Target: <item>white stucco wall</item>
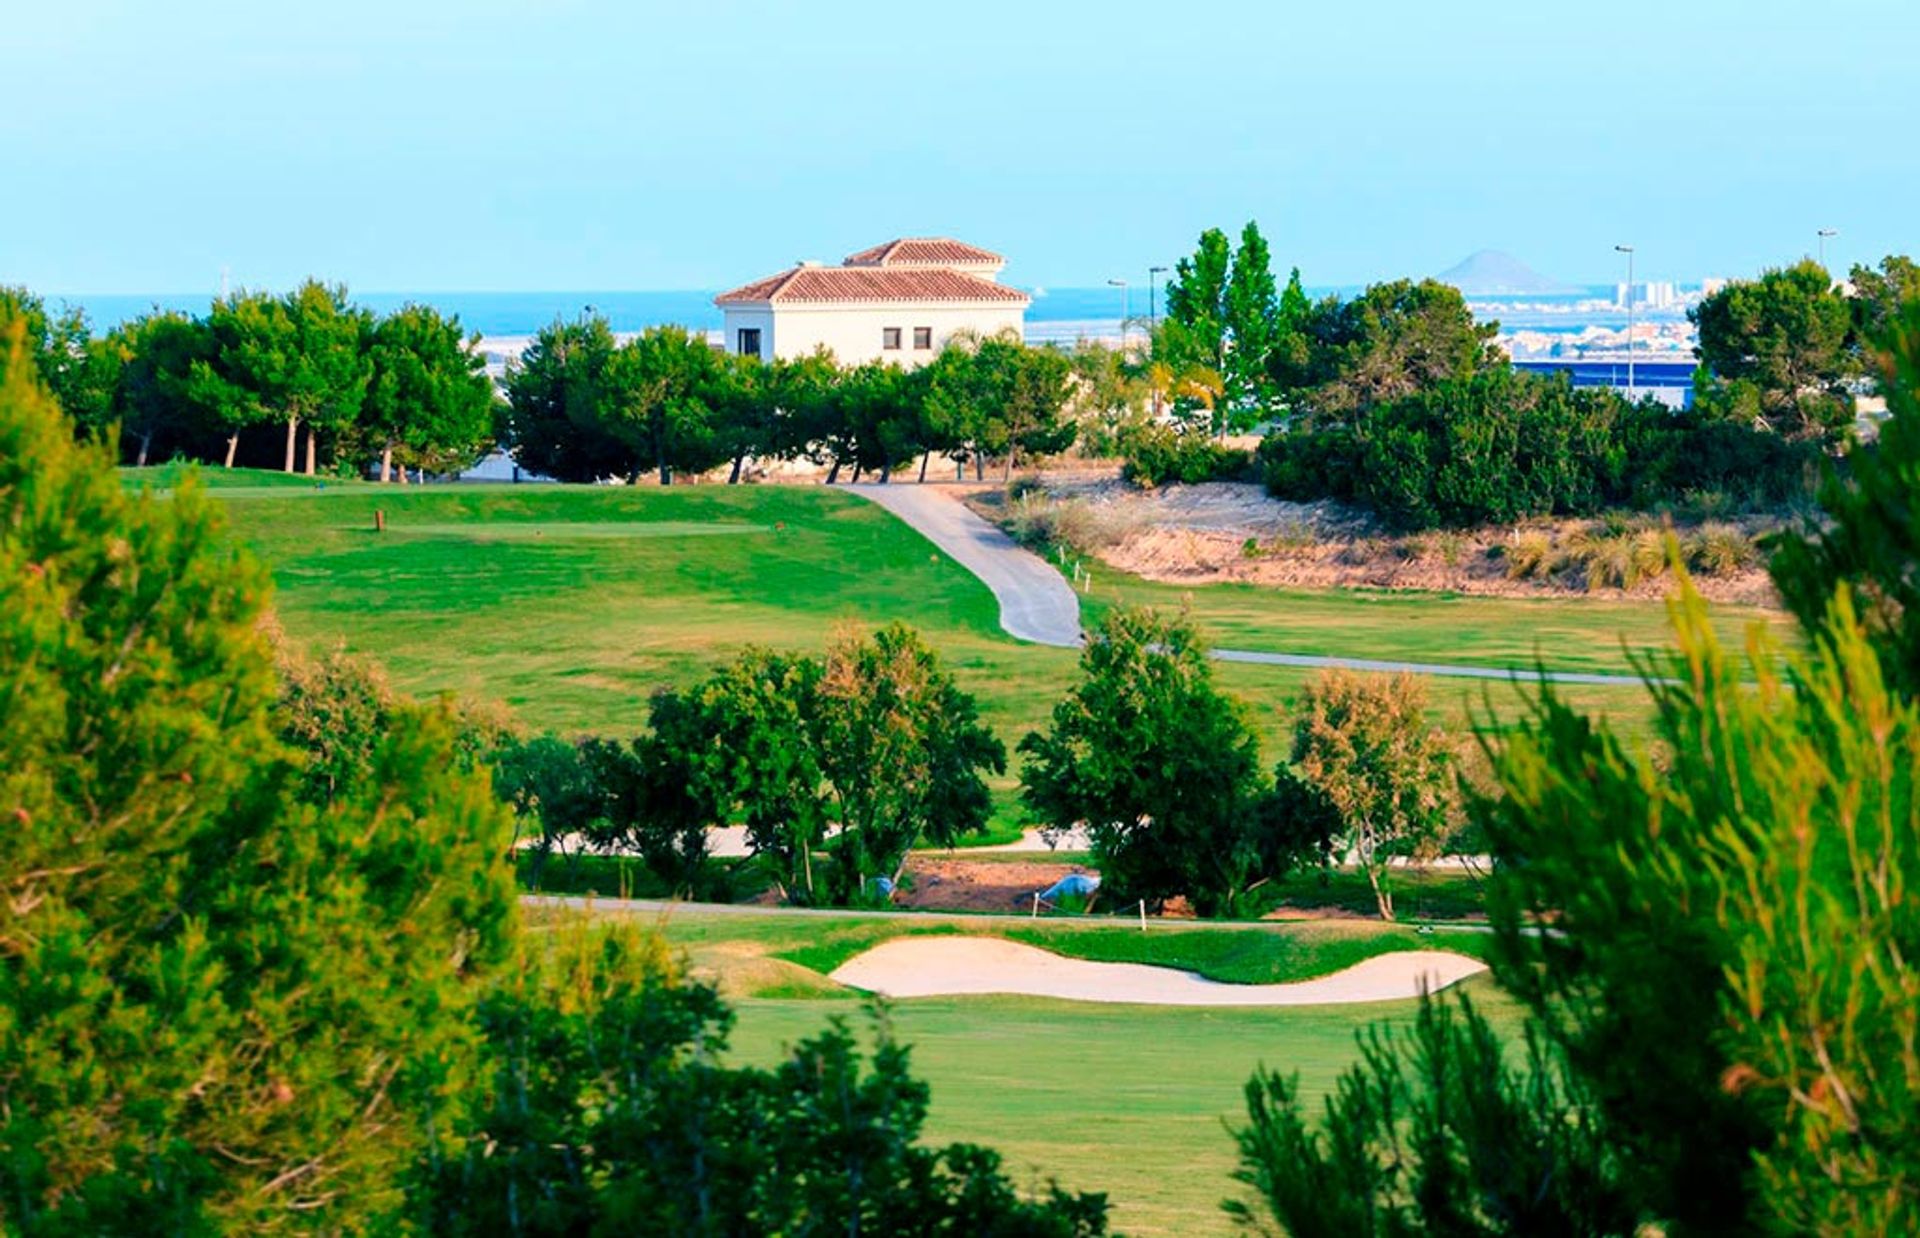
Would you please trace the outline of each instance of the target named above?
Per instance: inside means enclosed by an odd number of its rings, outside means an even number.
[[[738,351],[738,330],[759,327],[763,360],[804,356],[825,345],[840,363],[851,366],[878,359],[911,368],[931,360],[956,332],[966,330],[986,337],[1007,329],[1023,335],[1024,308],[1013,305],[965,303],[920,303],[916,304],[839,306],[828,305],[723,307],[724,341],[728,352]],[[889,327],[899,327],[902,347],[898,350],[883,349],[883,330]],[[931,347],[914,349],[914,328],[932,328]]]
[[[773,311],[764,307],[723,307],[723,346],[727,353],[739,353],[739,330],[744,329],[758,329],[761,333],[760,359],[767,362],[773,359],[775,325]]]

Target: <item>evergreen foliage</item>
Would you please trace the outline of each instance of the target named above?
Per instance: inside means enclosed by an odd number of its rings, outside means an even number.
[[[1461,1057],[1485,1036],[1468,1011],[1457,1025],[1429,1010],[1414,1053],[1371,1051],[1309,1134],[1298,1091],[1267,1076],[1255,1080],[1242,1145],[1244,1172],[1270,1215],[1293,1234],[1623,1233],[1649,1226],[1672,1235],[1907,1233],[1920,1227],[1920,983],[1913,968],[1920,951],[1920,709],[1909,685],[1920,655],[1900,600],[1916,572],[1908,518],[1920,439],[1911,433],[1920,342],[1911,308],[1889,342],[1885,382],[1894,415],[1868,469],[1827,489],[1828,524],[1785,538],[1774,572],[1801,619],[1808,645],[1788,653],[1757,626],[1743,658],[1723,650],[1689,586],[1673,607],[1676,651],[1646,665],[1656,714],[1653,746],[1640,750],[1542,686],[1531,717],[1493,755],[1499,791],[1469,805],[1497,868],[1487,886],[1495,978],[1528,1008],[1532,1076],[1556,1081],[1550,1089],[1497,1074],[1485,1090],[1440,1067],[1432,1044]],[[1519,1226],[1512,1189],[1468,1189],[1501,1166],[1525,1167],[1552,1207],[1533,1232]],[[1332,1183],[1353,1206],[1319,1198]],[[1401,1140],[1404,1112],[1416,1115],[1411,1139]],[[1504,1111],[1504,1137],[1484,1118]]]
[[[1107,1228],[1102,1196],[1017,1193],[990,1149],[920,1143],[929,1097],[882,1021],[870,1063],[842,1025],[804,1042],[774,1071],[720,1067],[728,1014],[711,989],[681,980],[660,939],[620,929],[568,941],[517,938],[505,812],[476,767],[497,755],[515,808],[594,821],[619,817],[627,770],[652,805],[664,802],[646,748],[521,742],[486,713],[400,699],[371,665],[339,653],[311,662],[271,646],[262,570],[225,543],[217,508],[190,479],[166,500],[122,488],[103,446],[78,441],[49,398],[14,323],[0,348],[0,802],[12,828],[0,896],[0,1214],[9,1233],[702,1233],[840,1233],[1092,1238]],[[854,842],[874,856],[860,830],[933,833],[984,811],[974,762],[999,755],[927,651],[902,629],[844,639],[818,677],[829,761],[885,760],[900,785],[876,779]],[[688,733],[675,709],[657,706],[655,739]],[[697,799],[701,784],[676,779],[674,792]]]
[[[1274,382],[1285,395],[1293,418],[1322,429],[1348,424],[1373,406],[1423,392],[1449,379],[1468,379],[1482,370],[1505,368],[1507,359],[1492,342],[1499,324],[1477,323],[1458,289],[1430,280],[1402,280],[1373,285],[1351,300],[1329,297],[1301,313],[1293,286],[1287,291],[1292,313],[1301,314],[1290,344],[1270,354]]]
[[[1817,447],[1704,412],[1674,412],[1649,399],[1635,404],[1606,389],[1572,387],[1563,376],[1534,376],[1503,365],[1462,378],[1450,378],[1356,413],[1348,423],[1330,428],[1296,427],[1267,438],[1260,451],[1267,486],[1277,496],[1299,500],[1334,498],[1366,506],[1396,530],[1514,523],[1530,517],[1590,515],[1613,507],[1644,508],[1698,491],[1739,495],[1754,503],[1778,502],[1803,492],[1821,460]]]
[[[272,654],[258,623],[267,585],[261,569],[226,546],[217,507],[190,485],[165,502],[127,494],[102,447],[82,444],[36,384],[17,327],[0,349],[0,730],[0,803],[10,822],[0,913],[0,1191],[9,1229],[20,1233],[361,1231],[395,1203],[393,1166],[411,1159],[419,1136],[408,1115],[432,1093],[460,1085],[474,982],[506,956],[515,917],[510,875],[501,855],[506,824],[483,779],[459,771],[450,722],[434,708],[399,714],[324,807],[303,798],[301,758],[277,740]]]
[[[909,1054],[878,1015],[870,1060],[841,1020],[794,1046],[787,1060],[768,1070],[721,1066],[731,1015],[709,987],[682,978],[658,941],[615,929],[567,939],[489,995],[480,1008],[487,1073],[465,1102],[437,1109],[430,1125],[438,1133],[421,1159],[410,1190],[412,1220],[420,1231],[452,1235],[674,1234],[678,1235],[857,1234],[968,1238],[1096,1238],[1107,1231],[1105,1197],[1050,1189],[1034,1201],[1016,1195],[993,1151],[970,1144],[929,1147],[918,1139],[928,1111],[929,1089],[909,1075]]]
[[[464,335],[459,324],[427,306],[409,305],[380,319],[372,328],[367,350],[372,371],[363,414],[350,437],[355,451],[380,459],[379,481],[388,481],[394,463],[435,472],[460,471],[485,454],[493,443],[495,398],[476,334]]]
[[[1846,476],[1830,476],[1823,488],[1820,502],[1827,518],[1819,528],[1783,538],[1772,570],[1784,600],[1807,629],[1817,629],[1834,592],[1843,584],[1850,588],[1862,625],[1877,650],[1886,678],[1907,695],[1920,695],[1920,539],[1920,345],[1920,289],[1886,324],[1873,344],[1873,358],[1890,413],[1875,442],[1850,454]]]
[[[1709,407],[1746,412],[1777,433],[1796,439],[1846,438],[1853,418],[1853,401],[1846,382],[1856,368],[1849,348],[1853,333],[1853,312],[1824,268],[1809,259],[1784,269],[1768,270],[1756,280],[1730,282],[1688,312],[1698,329],[1697,354],[1709,376],[1699,395]]]
[[[1329,817],[1290,784],[1277,793],[1261,776],[1257,737],[1243,703],[1215,688],[1206,643],[1185,617],[1167,618],[1145,610],[1110,611],[1081,652],[1081,683],[1055,707],[1047,731],[1030,733],[1020,742],[1022,798],[1046,828],[1056,831],[1085,826],[1104,879],[1124,898],[1141,898],[1156,908],[1174,897],[1186,897],[1201,915],[1238,915],[1251,886],[1262,878],[1282,874],[1306,857],[1323,852]]]

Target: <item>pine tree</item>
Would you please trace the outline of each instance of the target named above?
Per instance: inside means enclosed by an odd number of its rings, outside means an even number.
[[[276,741],[274,663],[259,621],[268,591],[264,570],[227,542],[218,509],[190,482],[165,501],[123,492],[106,448],[73,442],[72,430],[31,377],[17,327],[0,345],[0,810],[10,826],[0,869],[0,1201],[10,1233],[356,1232],[391,1206],[419,1128],[399,1117],[463,1079],[471,1033],[462,1015],[477,977],[503,957],[515,913],[503,850],[508,827],[483,780],[458,772],[448,722],[432,708],[399,712],[360,773],[321,807],[300,800],[300,756]]]

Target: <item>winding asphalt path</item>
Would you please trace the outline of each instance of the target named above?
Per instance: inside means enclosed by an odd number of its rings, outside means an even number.
[[[943,488],[912,484],[862,484],[841,487],[877,504],[907,523],[988,586],[1000,603],[1002,628],[1015,638],[1048,646],[1078,648],[1083,642],[1078,597],[1064,577],[1041,557],[1026,550]],[[1506,668],[1215,648],[1211,655],[1221,661],[1317,669],[1331,668],[1484,680],[1611,686],[1641,686],[1645,681],[1634,675]]]
[[[1012,538],[939,489],[919,485],[865,484],[844,487],[879,505],[911,526],[986,584],[1000,602],[1002,628],[1015,638],[1043,645],[1076,648],[1083,644],[1078,598],[1066,580],[1042,558],[1019,546]]]

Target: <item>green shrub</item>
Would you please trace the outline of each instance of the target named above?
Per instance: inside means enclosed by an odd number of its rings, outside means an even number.
[[[1176,482],[1187,484],[1247,479],[1251,471],[1252,457],[1248,451],[1227,447],[1201,432],[1181,432],[1165,425],[1148,425],[1132,431],[1126,438],[1123,474],[1129,480],[1144,486],[1156,486]]]
[[[1536,515],[1588,516],[1617,504],[1644,510],[1691,494],[1721,504],[1737,493],[1751,506],[1776,505],[1807,493],[1821,456],[1812,444],[1790,441],[1761,428],[1703,413],[1677,413],[1650,402],[1631,403],[1608,389],[1572,388],[1564,378],[1537,377],[1502,367],[1436,384],[1354,412],[1348,422],[1310,429],[1292,428],[1269,437],[1258,452],[1264,482],[1275,496],[1300,501],[1327,498],[1361,503],[1398,530],[1513,523]]]

